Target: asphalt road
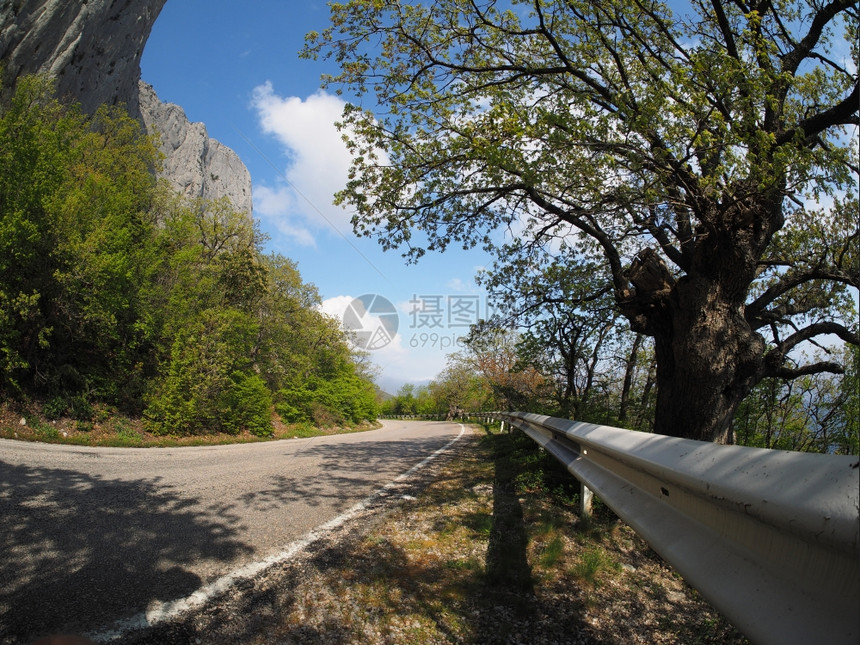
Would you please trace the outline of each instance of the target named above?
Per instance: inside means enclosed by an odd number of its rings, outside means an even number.
[[[231,446],[158,449],[99,449],[17,442],[0,440],[0,643],[28,643],[41,634],[59,632],[86,633],[143,611],[155,603],[186,597],[208,583],[248,563],[258,562],[348,509],[458,436],[459,426],[447,423],[386,421],[380,430],[364,433]]]

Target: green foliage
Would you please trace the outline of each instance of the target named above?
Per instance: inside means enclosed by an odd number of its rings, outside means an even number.
[[[484,337],[499,329],[518,328],[524,330],[516,345],[516,359],[512,368],[520,371],[531,365],[542,375],[542,382],[525,396],[528,409],[565,418],[644,429],[640,419],[649,416],[647,394],[654,375],[645,357],[648,352],[642,337],[632,333],[613,302],[610,278],[598,262],[584,260],[578,251],[564,246],[552,252],[517,239],[504,246],[501,259],[479,277],[498,313],[484,324]]]
[[[734,420],[735,441],[740,445],[786,450],[860,455],[860,436],[857,419],[858,403],[858,349],[852,345],[842,349],[847,370],[844,375],[822,374],[807,375],[788,382],[772,378],[763,380],[742,403]]]
[[[214,431],[236,433],[248,422],[259,432],[268,434],[268,426],[260,420],[260,416],[269,414],[270,402],[258,392],[263,380],[248,373],[252,367],[249,359],[256,334],[256,327],[249,315],[234,309],[203,311],[195,323],[177,334],[164,369],[166,374],[150,397],[146,413],[152,431],[156,434],[201,434]]]
[[[414,384],[407,383],[400,387],[396,395],[384,401],[381,407],[382,413],[387,416],[407,416],[419,414],[431,414],[435,412],[433,405],[429,406],[419,406],[419,398],[427,399],[427,388],[423,387],[416,388]],[[430,408],[430,412],[419,411],[419,407]]]
[[[0,119],[0,275],[0,369],[0,386],[16,390],[27,386],[29,372],[37,365],[40,354],[48,348],[52,329],[46,315],[47,303],[43,295],[52,293],[54,265],[51,260],[55,236],[47,205],[56,193],[60,192],[68,174],[66,170],[71,153],[73,134],[80,128],[81,118],[50,99],[51,85],[40,79],[24,79],[10,104]]]
[[[88,398],[85,394],[69,394],[56,396],[46,402],[43,409],[43,412],[46,418],[54,420],[64,416],[80,421],[89,421],[93,419],[95,415],[95,411]]]
[[[132,427],[126,419],[118,419],[115,424],[116,439],[120,446],[141,446],[143,443],[143,435]]]
[[[326,378],[312,377],[303,384],[283,389],[278,394],[278,401],[275,407],[284,421],[295,423],[310,421],[322,427],[359,423],[376,417],[375,392],[371,384],[354,373],[346,371],[339,375]]]
[[[272,397],[262,378],[256,374],[251,374],[235,371],[230,378],[230,383],[221,402],[224,410],[223,414],[222,425],[227,432],[233,434],[245,429],[258,436],[270,436],[273,432],[271,420],[272,408]]]
[[[571,256],[603,266],[607,292],[634,332],[654,337],[656,391],[654,427],[658,432],[708,440],[724,440],[740,400],[764,377],[794,378],[815,372],[839,373],[845,366],[828,361],[797,366],[798,347],[836,333],[846,343],[860,344],[854,303],[860,283],[856,260],[860,232],[856,220],[858,16],[854,3],[789,0],[755,7],[723,0],[682,4],[645,1],[513,0],[507,3],[448,0],[408,4],[370,0],[331,3],[331,27],[307,35],[304,56],[329,58],[339,69],[326,82],[359,98],[345,107],[341,125],[353,158],[349,182],[335,199],[354,210],[354,230],[415,262],[428,251],[481,246],[507,262],[505,242],[518,237],[529,255]],[[560,406],[583,404],[582,397],[561,397]],[[629,399],[618,415],[634,412]]]
[[[0,393],[44,397],[48,417],[69,416],[85,423],[93,419],[96,404],[107,403],[134,414],[144,413],[148,427],[157,434],[250,433],[264,437],[272,433],[273,398],[288,418],[354,423],[376,417],[373,385],[336,322],[320,314],[317,290],[303,282],[293,262],[279,256],[263,256],[264,237],[247,214],[236,212],[228,200],[184,200],[154,179],[159,160],[154,142],[142,132],[139,123],[117,108],[101,108],[91,117],[54,99],[51,83],[40,77],[20,79],[12,100],[0,113]]]
[[[112,375],[129,371],[136,359],[135,352],[143,340],[134,325],[140,304],[138,298],[141,270],[146,270],[144,258],[150,236],[143,219],[154,189],[155,146],[141,131],[139,123],[115,108],[102,108],[91,118],[84,117],[75,106],[66,106],[53,99],[51,85],[41,78],[25,78],[0,118],[0,204],[0,301],[3,305],[0,317],[0,388],[30,389],[44,385],[56,390],[67,387],[60,369],[72,370],[80,375],[79,388],[114,397]]]
[[[860,347],[854,346],[848,349],[849,359],[847,371],[842,380],[841,395],[845,403],[839,408],[841,432],[838,441],[839,446],[838,450],[844,454],[860,455]]]

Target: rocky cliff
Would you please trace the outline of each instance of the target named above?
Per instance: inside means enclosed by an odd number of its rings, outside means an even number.
[[[161,102],[150,85],[140,80],[139,87],[139,107],[142,120],[149,132],[158,132],[161,140],[161,148],[165,155],[163,175],[168,178],[177,190],[190,197],[219,198],[225,196],[230,198],[236,209],[250,213],[252,209],[251,180],[248,170],[233,151],[216,140],[209,138],[204,123],[190,123],[181,107],[174,104]]]
[[[6,80],[12,80],[27,73],[44,72],[56,78],[58,92],[62,96],[73,96],[87,112],[92,112],[101,104],[127,103],[132,113],[136,111],[137,85],[140,74],[140,60],[152,27],[166,0],[0,0],[0,57],[5,68]]]
[[[0,58],[4,73],[3,86],[7,88],[21,75],[46,72],[56,79],[58,94],[78,100],[86,111],[92,112],[101,104],[126,104],[130,113],[141,119],[148,131],[159,133],[166,158],[163,174],[178,190],[190,197],[230,197],[237,209],[251,213],[251,183],[248,171],[233,151],[209,137],[203,124],[189,122],[181,108],[160,101],[150,86],[140,82],[140,60],[152,27],[166,0],[0,0]]]

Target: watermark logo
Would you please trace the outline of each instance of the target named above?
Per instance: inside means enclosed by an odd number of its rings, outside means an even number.
[[[441,350],[458,349],[463,345],[463,337],[473,325],[479,323],[482,318],[481,298],[477,295],[413,294],[411,299],[403,306],[404,324],[409,332],[404,331],[403,343],[411,348],[433,348]],[[396,338],[400,322],[397,307],[388,299],[378,294],[371,293],[352,299],[341,316],[343,327],[350,335],[355,346],[363,350],[378,350],[392,344]],[[487,301],[485,309],[485,319],[491,318],[496,312]]]
[[[357,346],[364,350],[376,350],[384,348],[393,341],[398,330],[399,318],[396,308],[389,300],[379,294],[366,294],[352,300],[343,315],[343,323],[344,329],[351,333]]]

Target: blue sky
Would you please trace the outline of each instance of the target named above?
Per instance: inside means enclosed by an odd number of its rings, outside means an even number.
[[[345,184],[349,158],[332,123],[339,118],[344,98],[320,89],[320,74],[335,71],[330,63],[299,60],[305,33],[328,26],[328,7],[322,1],[261,0],[239,3],[234,0],[169,0],[161,12],[147,44],[141,64],[143,80],[152,85],[162,101],[180,104],[191,122],[204,122],[210,135],[236,151],[252,176],[256,219],[271,238],[267,247],[296,261],[305,281],[317,285],[327,312],[340,317],[354,297],[376,293],[393,302],[399,312],[398,334],[391,343],[370,353],[381,371],[378,384],[393,393],[405,382],[426,383],[445,367],[445,358],[473,318],[486,316],[487,301],[473,280],[477,270],[491,261],[483,252],[452,249],[443,254],[428,254],[416,265],[407,266],[397,251],[382,252],[377,240],[358,238],[350,232],[349,213],[331,204],[331,195]],[[362,323],[373,324],[373,318],[363,318]]]

